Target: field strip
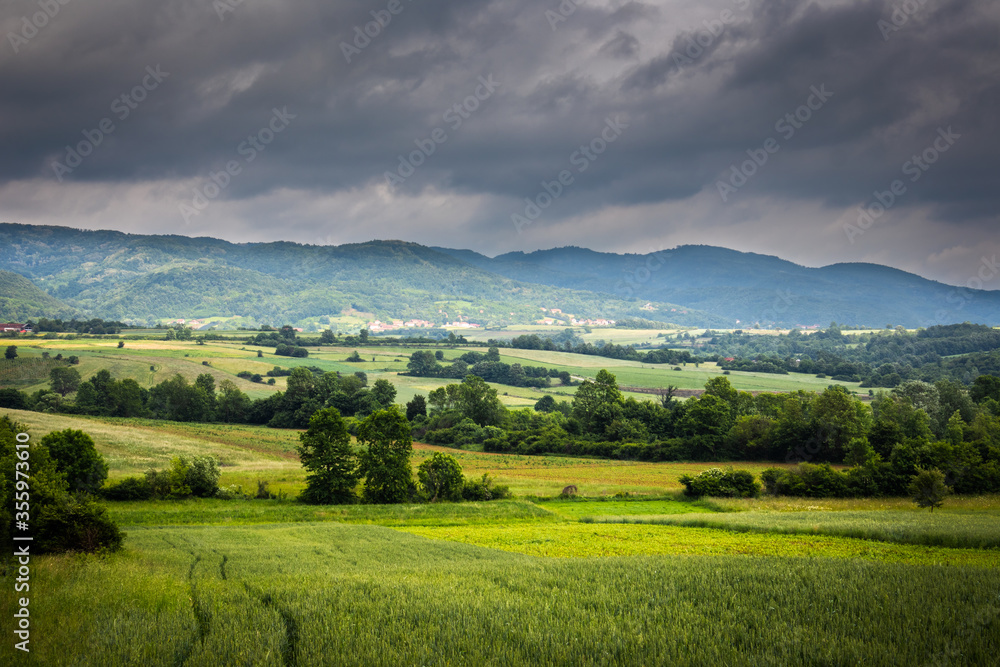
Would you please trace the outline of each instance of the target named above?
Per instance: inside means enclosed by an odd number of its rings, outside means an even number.
[[[906,564],[968,566],[987,568],[1000,568],[1000,556],[992,551],[894,544],[844,537],[745,533],[703,528],[632,524],[560,524],[552,523],[461,527],[401,527],[396,529],[431,539],[462,542],[479,546],[529,555],[560,558],[656,555],[739,555],[855,559]]]
[[[1000,514],[994,510],[943,512],[934,515],[924,511],[897,511],[793,512],[755,512],[720,514],[702,514],[695,516],[633,515],[583,517],[581,521],[603,523],[671,525],[719,529],[740,532],[836,536],[896,543],[963,548],[992,549],[1000,561]]]

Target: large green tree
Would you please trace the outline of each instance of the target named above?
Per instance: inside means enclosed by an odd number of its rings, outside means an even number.
[[[462,489],[464,481],[461,465],[454,456],[440,452],[435,452],[432,456],[418,466],[418,477],[421,488],[431,502],[442,500],[456,501],[461,500]]]
[[[56,465],[57,470],[64,474],[70,490],[94,493],[100,488],[107,477],[108,467],[103,458],[97,450],[93,439],[86,433],[79,430],[68,429],[50,433],[41,439],[41,444],[45,446]]]
[[[503,420],[505,409],[499,399],[495,388],[489,386],[483,379],[473,375],[468,375],[459,386],[457,408],[462,412],[463,416],[473,420],[478,426],[492,426],[499,425]]]
[[[603,434],[608,425],[616,419],[622,419],[622,410],[623,398],[618,386],[615,376],[603,368],[598,372],[595,381],[586,380],[578,388],[573,401],[573,414],[580,422],[587,433]]]
[[[410,463],[412,449],[411,426],[396,406],[388,409],[377,411],[362,421],[358,429],[358,440],[365,448],[361,455],[361,471],[365,478],[364,499],[370,503],[401,503],[409,499],[413,484]]]
[[[68,394],[74,392],[79,388],[82,379],[77,369],[67,367],[59,366],[51,369],[50,374],[50,381],[52,390],[64,397]]]
[[[334,408],[324,408],[310,417],[308,430],[300,435],[300,443],[297,449],[303,466],[309,471],[306,477],[307,487],[300,497],[303,502],[314,504],[347,504],[356,500],[355,489],[359,476],[357,457],[351,445],[351,439],[345,423],[338,410]]]

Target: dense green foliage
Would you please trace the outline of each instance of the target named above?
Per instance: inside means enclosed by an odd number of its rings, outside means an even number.
[[[837,325],[832,325],[826,330],[806,335],[796,330],[780,336],[756,336],[740,332],[716,334],[699,347],[718,361],[723,369],[764,372],[822,374],[834,379],[863,382],[862,386],[891,388],[909,380],[932,382],[948,379],[968,385],[980,374],[1000,375],[1000,330],[968,323],[931,327],[913,332],[894,330],[845,336]]]
[[[691,497],[709,496],[714,497],[756,497],[760,492],[761,488],[760,484],[756,482],[752,473],[742,470],[712,468],[701,472],[697,476],[685,475],[680,478],[680,482],[685,486],[684,494]]]
[[[23,276],[8,271],[0,270],[0,321],[24,323],[28,320],[39,316],[60,317],[68,317],[74,315],[75,309],[48,294]]]
[[[309,472],[306,478],[306,488],[299,499],[310,504],[348,504],[356,500],[355,489],[359,476],[357,457],[351,445],[350,435],[344,422],[336,408],[326,408],[313,414],[309,421],[308,430],[300,435],[298,451],[302,464]]]
[[[98,504],[83,490],[73,493],[67,480],[68,473],[75,482],[84,466],[74,466],[70,447],[76,444],[84,448],[80,455],[87,460],[86,443],[74,434],[69,438],[65,432],[56,438],[30,439],[26,447],[18,447],[17,435],[28,431],[4,415],[0,420],[0,520],[6,553],[13,553],[12,535],[18,534],[32,536],[31,553],[54,553],[72,551],[116,550],[121,546],[124,536],[108,515],[106,509]],[[27,523],[27,532],[15,531],[15,521]],[[91,468],[102,468],[103,462],[97,454],[97,460],[90,460]],[[57,447],[58,458],[50,453],[46,440]]]

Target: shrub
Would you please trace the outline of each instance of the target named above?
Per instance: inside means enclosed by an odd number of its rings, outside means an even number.
[[[687,475],[682,476],[679,481],[685,486],[684,494],[693,497],[707,496],[718,497],[756,497],[760,492],[760,484],[756,482],[751,472],[742,470],[711,468],[700,473],[694,477]]]
[[[213,497],[219,489],[218,483],[220,472],[217,459],[210,456],[195,456],[187,469],[185,483],[190,488],[193,495],[200,497]]]
[[[42,438],[41,444],[46,446],[56,465],[57,470],[65,475],[70,490],[94,493],[101,487],[107,477],[108,467],[103,458],[97,451],[93,440],[83,431],[69,429],[50,433]]]
[[[465,479],[463,483],[461,495],[463,500],[470,501],[485,501],[503,499],[512,497],[508,486],[504,485],[495,485],[492,478],[485,472],[481,479]]]
[[[100,494],[104,499],[112,501],[124,501],[147,500],[153,498],[153,492],[146,478],[136,477],[128,477],[106,485],[100,490]]]

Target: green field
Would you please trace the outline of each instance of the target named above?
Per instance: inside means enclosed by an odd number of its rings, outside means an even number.
[[[227,378],[253,398],[265,397],[285,387],[285,378],[277,378],[274,387],[235,377],[242,371],[264,375],[276,366],[285,369],[306,365],[343,373],[366,372],[370,384],[383,377],[397,388],[397,402],[403,404],[418,394],[423,394],[455,380],[403,376],[409,357],[419,346],[397,347],[357,347],[364,362],[350,363],[345,361],[355,348],[331,347],[309,348],[310,357],[303,359],[275,356],[272,349],[246,345],[237,340],[209,341],[202,345],[192,341],[168,341],[125,339],[127,347],[118,349],[118,336],[101,339],[29,339],[16,341],[19,357],[13,364],[0,364],[0,387],[13,387],[30,393],[48,387],[48,373],[54,362],[42,363],[41,352],[80,357],[79,371],[85,380],[103,368],[109,370],[116,379],[132,378],[142,386],[148,388],[179,373],[192,382],[199,374],[210,373],[217,382]],[[504,363],[540,366],[569,372],[577,381],[594,377],[603,367],[615,374],[620,385],[651,388],[673,386],[687,390],[701,390],[708,380],[723,373],[714,363],[686,364],[677,371],[666,365],[661,366],[561,352],[503,349],[501,359]],[[858,383],[847,383],[801,374],[781,375],[732,371],[728,377],[735,388],[747,391],[770,391],[821,390],[832,384],[841,384],[861,394]],[[494,384],[503,402],[510,407],[530,407],[545,394],[552,394],[559,400],[571,400],[576,387],[564,387],[555,382],[551,388],[537,389]],[[445,349],[445,364],[470,350],[483,352],[483,348],[458,347]],[[652,400],[649,394],[625,392],[641,400]],[[635,334],[632,330],[606,330],[612,332]],[[264,352],[264,357],[257,358],[258,348]],[[622,338],[624,343],[641,341]]]
[[[493,454],[416,444],[414,466],[436,451],[450,451],[471,478],[488,473],[516,495],[506,501],[375,506],[306,506],[293,501],[305,483],[295,450],[299,431],[246,426],[82,417],[4,410],[37,438],[54,429],[79,428],[91,434],[115,478],[167,466],[173,456],[213,455],[222,461],[222,485],[239,484],[252,491],[264,479],[285,499],[259,500],[201,499],[108,503],[110,513],[126,533],[124,550],[116,554],[31,557],[31,650],[25,657],[8,640],[0,648],[0,664],[99,666],[164,665],[470,665],[987,665],[1000,651],[1000,496],[952,497],[937,512],[917,511],[908,499],[685,499],[678,478],[719,464],[711,463],[650,463],[566,457]],[[10,638],[15,599],[11,593],[0,596],[0,628]],[[12,591],[16,572],[10,558],[0,560],[2,586]],[[774,464],[737,462],[732,466],[757,472]],[[580,495],[562,499],[559,491],[572,483]],[[241,358],[212,355],[214,368]],[[170,352],[178,363],[188,363],[183,346]],[[393,364],[392,350],[369,365]]]

